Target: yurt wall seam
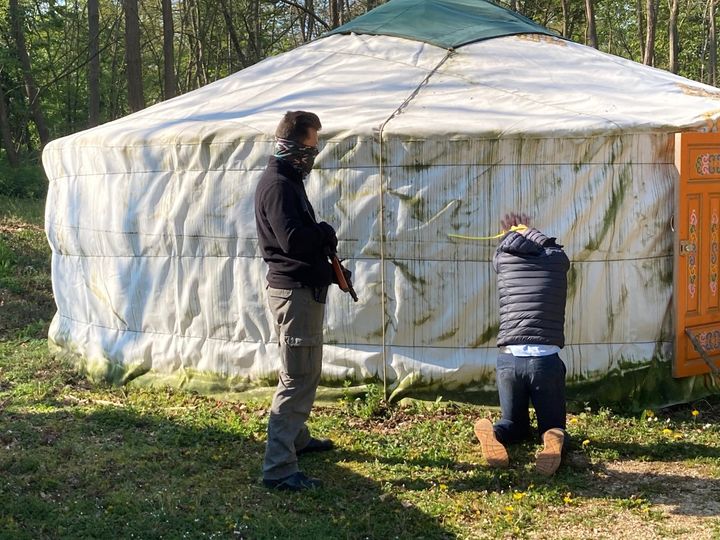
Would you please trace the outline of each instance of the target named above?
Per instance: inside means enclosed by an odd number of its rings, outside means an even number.
[[[380,268],[381,288],[382,344],[383,395],[385,400],[388,400],[387,381],[387,356],[386,319],[387,311],[385,257],[385,229],[384,216],[385,212],[384,201],[384,153],[383,138],[384,130],[388,123],[402,111],[427,83],[432,75],[453,55],[454,49],[450,48],[437,65],[431,70],[403,102],[390,115],[378,128],[379,152],[379,172],[380,228]]]

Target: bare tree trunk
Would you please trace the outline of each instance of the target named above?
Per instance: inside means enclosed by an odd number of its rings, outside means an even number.
[[[305,42],[311,41],[314,35],[315,23],[315,19],[307,14],[303,12],[303,16],[307,21],[304,26],[306,26],[306,30],[304,38]],[[313,13],[315,12],[314,5],[314,0],[306,0],[305,5],[309,12]]]
[[[24,31],[23,18],[18,5],[18,0],[10,0],[9,5],[9,12],[11,23],[13,37],[21,63],[25,84],[25,89],[26,95],[30,104],[34,122],[37,128],[42,147],[49,141],[50,136],[41,106],[39,96],[39,90],[34,79],[32,72],[30,59],[27,50]]]
[[[308,36],[308,21],[309,17],[307,13],[304,11],[296,8],[298,19],[298,25],[300,29],[300,35],[302,43],[306,43],[310,40]]]
[[[587,23],[586,40],[587,45],[597,49],[598,48],[598,44],[596,27],[594,11],[594,0],[585,0],[585,6]]]
[[[709,42],[708,44],[709,50],[709,84],[716,86],[717,62],[717,47],[716,30],[715,15],[717,0],[710,0],[708,18],[709,16],[709,34],[708,38]]]
[[[88,98],[88,103],[83,103],[84,93],[87,89],[87,79],[84,75],[83,65],[79,64],[75,70],[73,75],[74,83],[71,87],[72,97],[72,106],[69,111],[70,125],[74,131],[86,127],[88,116],[86,116],[86,105],[89,105],[89,95]],[[71,27],[71,41],[75,45],[71,48],[78,51],[83,50],[87,42],[87,49],[89,55],[90,44],[85,33],[86,24],[84,19],[85,15],[84,10],[85,6],[75,1],[73,12],[73,23]],[[90,58],[88,57],[87,61],[89,66]]]
[[[255,44],[254,46],[256,53],[256,62],[260,61],[264,56],[261,38],[261,34],[262,24],[260,14],[260,0],[254,0],[253,8],[254,34],[254,40]]]
[[[643,62],[645,65],[654,66],[654,51],[657,14],[657,0],[647,0],[647,24],[645,52]]]
[[[163,34],[163,48],[164,98],[169,99],[176,96],[177,91],[177,87],[174,63],[174,28],[172,6],[172,0],[162,0]]]
[[[678,22],[677,24],[679,9],[679,0],[671,0],[669,19],[669,70],[673,73],[678,73],[678,67],[679,43],[678,36]]]
[[[329,7],[331,24],[332,28],[337,28],[340,24],[340,7],[339,2],[342,0],[329,0]]]
[[[193,39],[192,56],[195,67],[195,87],[198,88],[205,85],[209,82],[209,78],[205,60],[203,38],[201,28],[200,8],[197,0],[194,0],[190,6],[190,24],[192,31]]]
[[[100,84],[99,80],[100,76],[99,39],[99,5],[98,0],[88,0],[88,23],[89,45],[88,82],[88,125],[91,127],[98,125],[100,120]]]
[[[13,167],[19,166],[19,159],[15,148],[7,112],[5,96],[1,84],[0,87],[0,134],[2,137],[3,146],[5,149],[9,164]]]
[[[190,61],[186,63],[181,60],[192,53],[192,47],[191,38],[189,30],[189,9],[186,2],[183,2],[178,5],[180,12],[180,27],[178,31],[179,40],[176,52],[176,62],[175,71],[177,76],[178,86],[178,92],[183,93],[191,89],[189,83],[192,64]],[[186,52],[186,47],[190,52]]]
[[[248,52],[248,60],[251,65],[262,60],[264,56],[261,36],[262,26],[262,22],[260,19],[260,0],[252,0],[252,4],[246,11],[246,15],[244,18],[244,24],[247,32]],[[310,14],[305,7],[293,3],[293,7],[301,8],[306,13]]]
[[[121,47],[119,31],[116,39],[112,39],[111,54],[110,82],[108,100],[110,106],[105,109],[109,111],[109,119],[116,119],[120,114],[120,108],[121,80],[121,65],[123,60],[120,56],[119,50]]]
[[[123,0],[125,15],[126,68],[128,88],[128,103],[131,111],[137,111],[144,108],[144,98],[141,59],[139,21],[138,0]]]
[[[220,0],[221,7],[229,35],[236,55],[239,60],[242,67],[247,67],[248,65],[246,56],[243,52],[238,34],[236,29],[226,0]]]
[[[638,35],[637,35],[640,52],[640,60],[644,59],[645,53],[645,40],[644,27],[645,29],[644,19],[643,0],[636,0],[636,7],[637,27]]]
[[[562,24],[562,33],[563,37],[569,37],[568,29],[569,23],[569,0],[561,0],[562,14],[563,19]]]

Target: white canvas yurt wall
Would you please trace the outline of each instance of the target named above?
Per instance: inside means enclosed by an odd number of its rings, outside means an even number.
[[[719,90],[553,37],[534,35],[508,36],[477,42],[453,50],[399,37],[348,34],[330,36],[265,61],[208,86],[105,125],[51,142],[42,157],[50,181],[46,217],[58,311],[49,333],[54,348],[72,354],[89,375],[119,383],[170,384],[207,391],[242,391],[272,385],[279,359],[264,294],[266,266],[258,254],[252,193],[272,150],[274,129],[285,110],[316,111],[323,123],[320,154],[306,184],[317,214],[338,229],[340,256],[348,259],[360,300],[356,305],[336,288],[330,294],[326,321],[323,384],[382,380],[394,395],[433,394],[487,397],[493,395],[497,301],[491,261],[495,242],[451,240],[448,232],[481,237],[499,233],[501,219],[510,211],[530,215],[531,224],[560,239],[572,262],[566,324],[568,383],[577,396],[608,401],[672,401],[700,391],[708,381],[698,378],[676,383],[670,376],[672,329],[672,235],[669,228],[677,172],[673,165],[673,133],[685,130],[714,129],[720,110]]]

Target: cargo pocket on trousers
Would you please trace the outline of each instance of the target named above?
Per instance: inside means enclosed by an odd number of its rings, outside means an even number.
[[[283,340],[285,345],[282,356],[282,362],[283,370],[291,377],[311,374],[316,368],[316,364],[322,361],[322,336],[298,336],[284,335]]]

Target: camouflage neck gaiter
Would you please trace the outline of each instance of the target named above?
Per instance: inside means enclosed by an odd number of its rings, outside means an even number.
[[[304,145],[296,141],[280,138],[276,138],[275,150],[274,157],[287,161],[302,174],[303,178],[309,174],[313,166],[315,159],[319,151],[316,147]]]

